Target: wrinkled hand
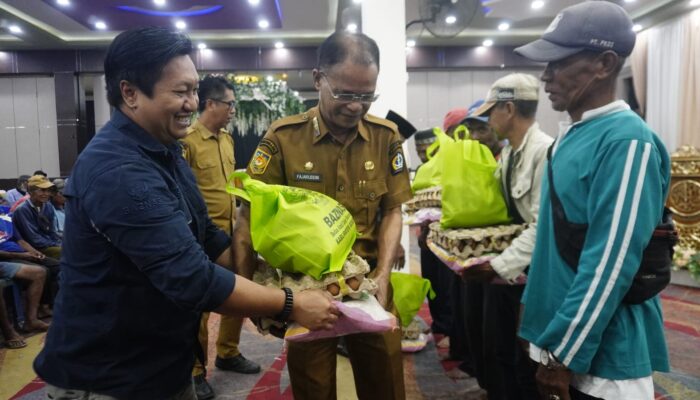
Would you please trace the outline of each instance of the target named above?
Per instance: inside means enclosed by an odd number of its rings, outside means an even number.
[[[464,282],[476,282],[487,283],[494,279],[498,275],[493,268],[488,260],[487,262],[480,264],[475,265],[470,267],[463,270],[461,276]]]
[[[405,250],[403,246],[399,245],[396,250],[396,253],[394,257],[394,263],[393,261],[392,269],[397,270],[401,270],[403,267],[405,263]]]
[[[389,303],[389,277],[386,275],[380,275],[375,272],[379,269],[376,269],[370,273],[369,276],[377,285],[377,291],[375,295],[380,305],[386,310]]]
[[[420,225],[420,231],[417,238],[418,243],[419,247],[423,250],[428,250],[427,241],[427,237],[429,233],[430,229],[429,228],[429,222],[428,221],[424,222]]]
[[[332,329],[339,316],[339,310],[333,302],[333,299],[328,292],[315,289],[295,293],[293,308],[290,318],[305,327],[311,330]]]
[[[572,371],[566,368],[550,370],[541,364],[537,368],[536,379],[538,389],[543,399],[550,399],[552,395],[556,395],[561,400],[570,400],[569,388],[572,376]]]

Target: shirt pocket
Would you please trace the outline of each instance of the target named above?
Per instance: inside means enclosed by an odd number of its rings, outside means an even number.
[[[203,186],[210,186],[216,184],[218,176],[219,176],[221,167],[217,163],[215,159],[207,157],[198,157],[194,165],[193,171],[197,180],[198,185]]]
[[[358,207],[358,212],[354,213],[357,226],[359,232],[364,233],[370,228],[373,227],[376,221],[381,199],[388,191],[387,183],[385,179],[371,180],[367,181],[363,180],[356,182],[354,186],[355,202]]]

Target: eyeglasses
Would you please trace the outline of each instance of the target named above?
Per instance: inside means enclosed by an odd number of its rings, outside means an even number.
[[[225,104],[228,106],[229,110],[232,110],[236,108],[237,102],[236,100],[226,101],[212,98],[210,100],[224,104]]]
[[[323,73],[321,73],[322,78],[326,81],[328,89],[334,101],[345,103],[355,102],[366,103],[371,103],[377,100],[380,94],[374,93],[363,93],[359,94],[353,93],[335,93],[327,79],[326,75]]]

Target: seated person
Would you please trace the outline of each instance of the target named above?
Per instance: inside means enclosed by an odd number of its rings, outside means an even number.
[[[46,331],[50,325],[38,319],[37,314],[47,274],[46,269],[38,265],[24,264],[0,261],[0,279],[11,279],[19,283],[27,283],[25,302],[25,319],[24,329],[28,331]],[[7,253],[0,251],[0,260],[4,259]],[[2,334],[5,335],[4,329]]]
[[[29,175],[21,175],[18,179],[15,188],[8,191],[6,195],[7,202],[11,206],[19,200],[26,195],[27,187],[27,182],[30,177]]]
[[[51,197],[51,203],[55,209],[56,217],[54,221],[54,226],[56,231],[61,238],[63,237],[63,230],[65,219],[64,204],[65,206],[65,198],[63,195],[63,190],[65,186],[65,179],[58,178],[53,180],[53,182],[55,189]]]
[[[18,235],[25,240],[34,248],[38,250],[48,257],[60,259],[61,247],[61,239],[54,229],[55,210],[53,206],[49,201],[51,190],[55,185],[45,177],[38,175],[33,175],[28,182],[28,187],[29,199],[23,203],[15,210],[12,218],[14,227]]]

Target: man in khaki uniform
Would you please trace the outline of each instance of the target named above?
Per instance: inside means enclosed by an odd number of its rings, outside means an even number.
[[[223,76],[207,76],[199,82],[199,118],[188,130],[188,135],[181,142],[183,146],[183,156],[190,166],[196,178],[198,187],[206,203],[209,216],[215,224],[230,236],[232,232],[235,218],[235,198],[225,191],[227,179],[234,171],[234,146],[232,137],[225,129],[235,115],[235,101],[234,88]],[[238,347],[241,333],[242,318],[222,315],[216,344],[217,352],[215,363],[217,368],[241,373],[251,374],[260,372],[260,366],[244,357],[240,352]],[[193,369],[193,374],[199,400],[214,398],[214,392],[205,380],[204,368],[198,359]],[[206,360],[208,345],[208,331],[207,326],[209,313],[204,313],[200,324],[199,339]]]
[[[337,32],[326,39],[320,47],[317,67],[313,72],[315,88],[319,91],[319,106],[299,115],[284,118],[273,123],[256,150],[248,167],[248,173],[254,178],[265,182],[306,188],[326,194],[343,204],[353,216],[359,233],[353,249],[372,265],[371,277],[379,284],[378,301],[388,310],[394,310],[389,276],[395,252],[400,240],[402,219],[400,205],[412,197],[404,157],[401,147],[402,140],[394,123],[366,114],[376,97],[375,90],[379,67],[379,53],[376,43],[366,35]],[[345,336],[355,381],[359,399],[401,399],[405,398],[400,340],[400,330],[383,334],[358,334]],[[336,395],[336,357],[337,337],[304,343],[288,343],[288,366],[294,397],[298,399],[334,399]],[[241,208],[234,236],[236,264],[240,269],[254,264],[249,228],[249,208],[244,204]]]

